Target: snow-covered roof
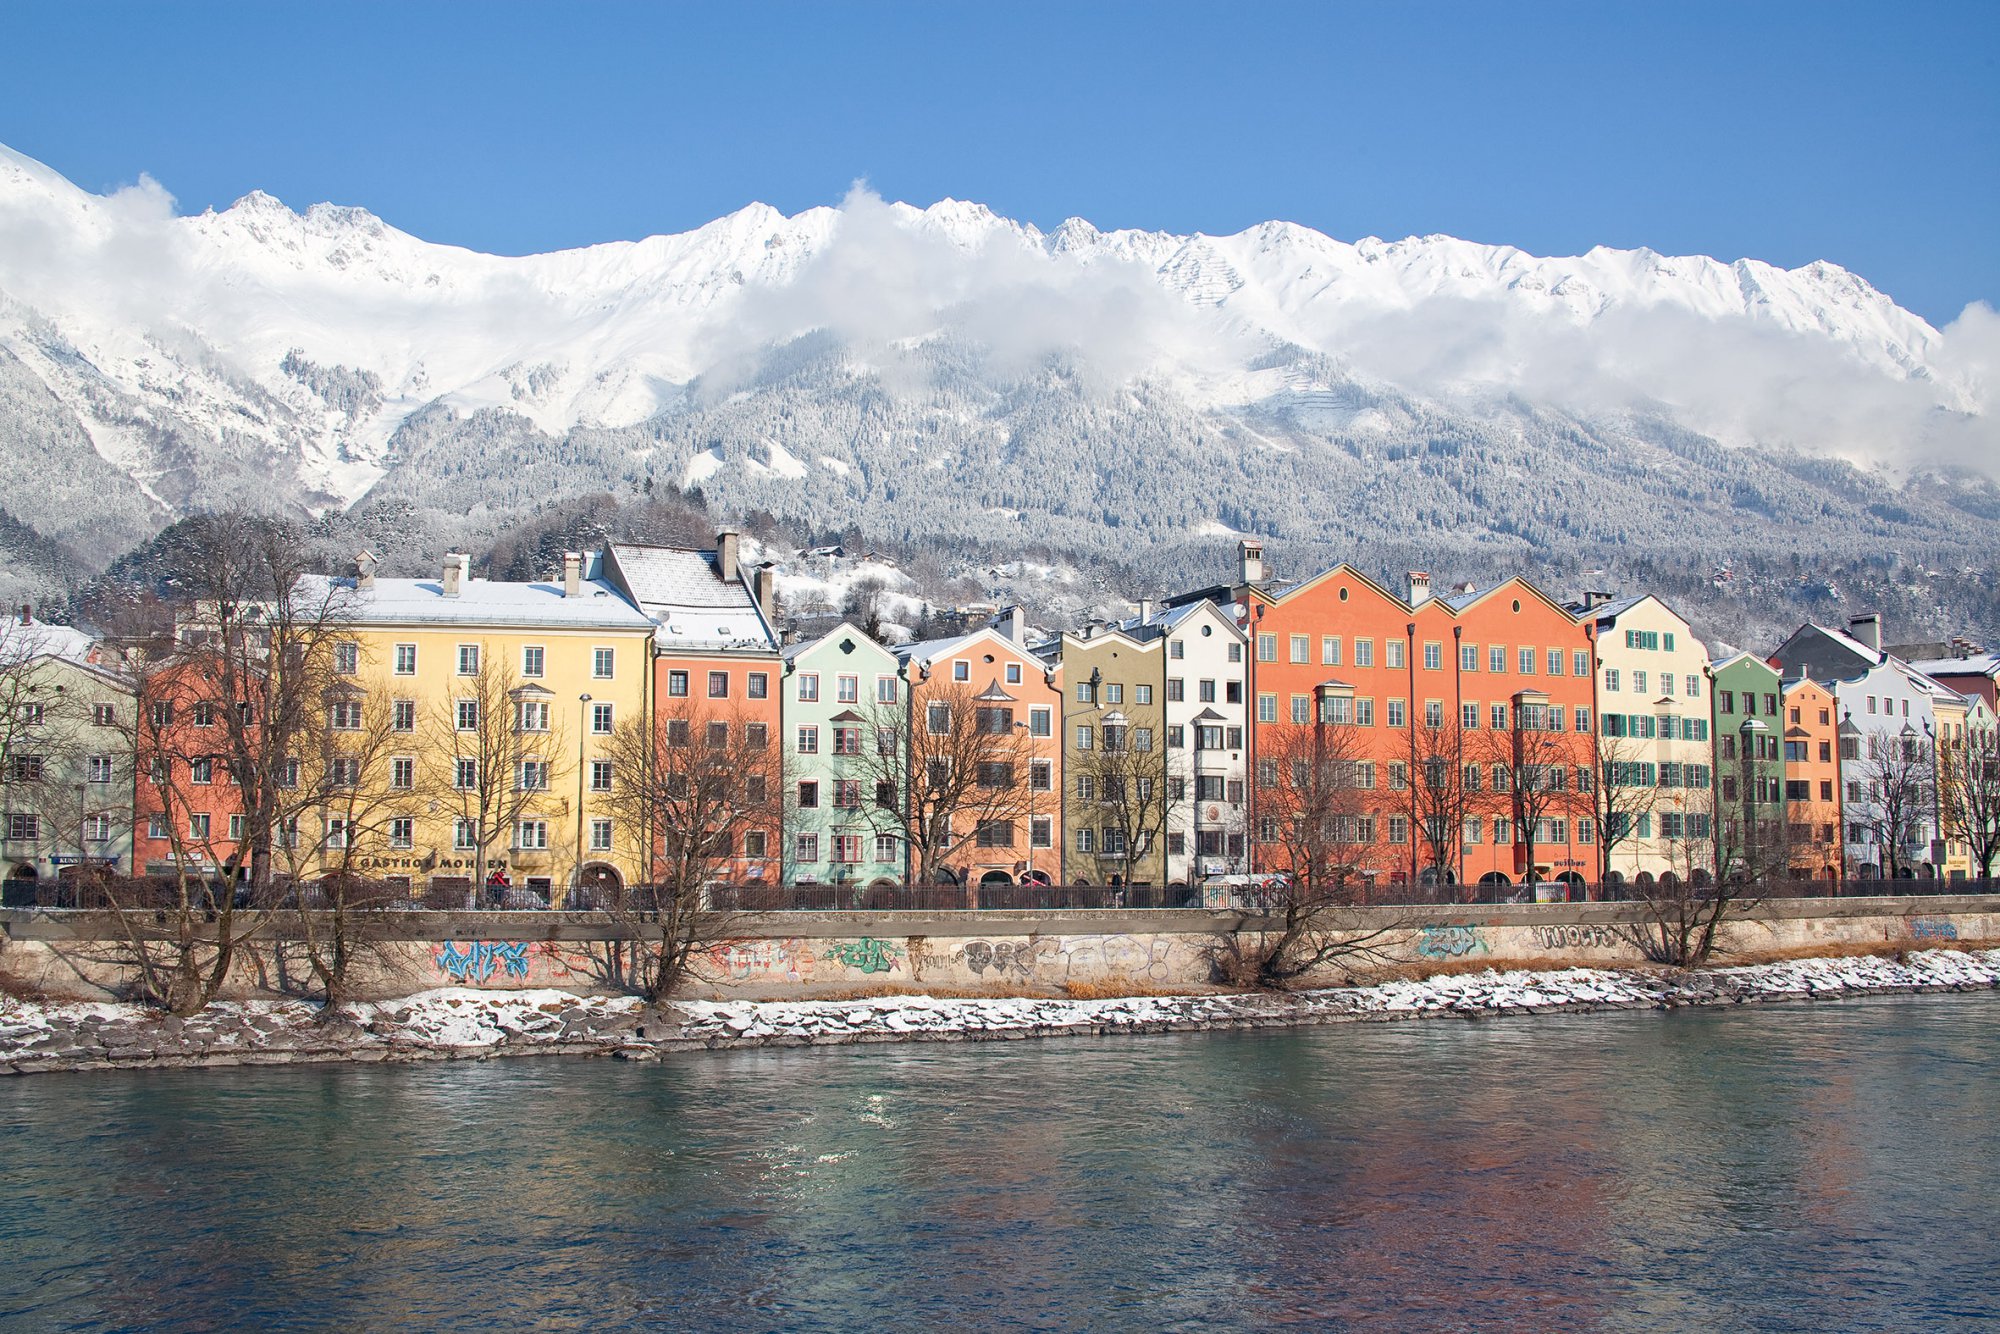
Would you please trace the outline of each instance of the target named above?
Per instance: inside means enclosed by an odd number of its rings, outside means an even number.
[[[1974,675],[2000,679],[2000,653],[1989,652],[1963,657],[1933,658],[1911,660],[1908,665],[1920,672],[1933,677],[1952,675],[1961,676]]]
[[[1652,596],[1648,593],[1639,593],[1598,603],[1587,608],[1579,601],[1568,603],[1568,610],[1580,618],[1592,618],[1600,623],[1612,620],[1637,606]]]
[[[322,598],[331,598],[331,616],[342,622],[373,625],[426,625],[510,628],[530,627],[635,630],[648,629],[653,622],[609,583],[601,579],[581,580],[579,597],[566,597],[560,583],[465,579],[457,596],[447,596],[441,579],[375,578],[372,587],[360,588],[352,578],[329,580],[322,575],[302,578],[297,594],[315,607]]]
[[[18,613],[0,620],[0,659],[10,662],[19,662],[38,657],[56,657],[88,666],[94,660],[97,641],[89,634],[73,627],[37,621],[24,621]]]
[[[739,570],[734,579],[721,578],[716,551],[633,544],[612,544],[603,555],[604,575],[622,586],[656,626],[656,643],[667,649],[778,651],[778,640]]]

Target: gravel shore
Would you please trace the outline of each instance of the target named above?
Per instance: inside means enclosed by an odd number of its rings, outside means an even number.
[[[1991,990],[2000,986],[2000,951],[1931,950],[1892,959],[1871,956],[1804,960],[1672,974],[1635,969],[1471,973],[1277,995],[1260,993],[1077,1000],[1058,998],[938,998],[906,994],[842,1001],[681,1001],[653,1010],[633,998],[580,996],[560,991],[433,990],[395,1001],[351,1005],[333,1016],[304,1001],[225,1002],[183,1020],[127,1004],[0,1000],[0,1073],[482,1058],[533,1054],[606,1055],[642,1061],[685,1050],[878,1042],[998,1040],[1433,1018],[1480,1018],[1829,999],[1855,996]]]

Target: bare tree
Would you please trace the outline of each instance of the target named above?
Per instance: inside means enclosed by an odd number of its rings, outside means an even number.
[[[1938,810],[1935,760],[1931,744],[1925,738],[1870,733],[1867,738],[1867,752],[1859,767],[1866,799],[1851,810],[1869,838],[1883,854],[1882,867],[1890,879],[1906,878],[1910,849],[1922,842]]]
[[[981,700],[969,683],[933,682],[924,687],[912,712],[893,705],[875,705],[870,720],[879,741],[864,757],[863,771],[879,795],[877,811],[900,809],[917,882],[935,884],[952,856],[984,828],[1016,826],[1030,815],[1034,803],[1033,772],[1037,741],[1007,703]]]
[[[1733,909],[1749,906],[1758,885],[1747,877],[1718,877],[1715,872],[1728,855],[1718,849],[1713,790],[1688,787],[1674,802],[1674,810],[1661,812],[1661,839],[1671,869],[1658,877],[1639,877],[1626,889],[1629,899],[1638,906],[1638,918],[1615,929],[1649,960],[1674,968],[1691,969],[1705,965],[1716,950],[1720,926]]]
[[[1075,753],[1069,764],[1067,777],[1082,817],[1098,829],[1098,863],[1116,865],[1120,883],[1131,885],[1145,877],[1151,867],[1162,866],[1170,811],[1168,753],[1160,748],[1135,749],[1129,727],[1107,725],[1100,727],[1092,750]]]
[[[613,946],[605,959],[611,980],[656,1002],[670,995],[685,977],[698,974],[705,951],[729,938],[733,918],[715,890],[748,860],[759,860],[775,851],[768,847],[781,818],[779,749],[764,720],[721,715],[690,699],[668,716],[622,722],[603,748],[615,778],[601,805],[640,842],[648,875],[642,885],[616,887],[596,905],[626,927],[627,939]]]
[[[1407,741],[1408,767],[1404,803],[1410,826],[1412,845],[1420,854],[1421,868],[1439,889],[1456,878],[1470,805],[1467,777],[1468,748],[1461,722],[1439,711],[1409,725]]]
[[[1258,837],[1274,854],[1270,859],[1278,871],[1261,887],[1264,913],[1241,924],[1217,964],[1228,980],[1270,987],[1287,987],[1330,963],[1387,959],[1389,947],[1404,934],[1405,922],[1378,909],[1363,913],[1370,882],[1359,864],[1376,842],[1376,817],[1371,805],[1373,763],[1364,760],[1363,734],[1351,726],[1324,723],[1273,730],[1261,741],[1256,768]]]
[[[263,927],[273,906],[274,853],[293,830],[286,815],[302,756],[319,750],[326,702],[349,667],[342,657],[344,586],[313,571],[307,545],[293,525],[259,516],[221,515],[184,523],[161,559],[176,605],[176,633],[141,668],[132,734],[142,784],[162,819],[175,870],[164,894],[125,888],[111,893],[149,1000],[183,1014],[199,1009],[220,993],[246,945]],[[219,829],[213,787],[219,780],[232,786],[234,819]]]
[[[441,701],[426,723],[426,747],[435,763],[445,766],[442,783],[432,782],[456,816],[455,847],[472,855],[474,893],[483,892],[495,847],[505,851],[510,836],[522,820],[550,802],[565,780],[558,764],[566,752],[562,719],[553,693],[518,677],[500,655],[482,652],[473,669],[458,676],[452,698]]]
[[[1965,843],[1982,879],[1991,878],[1995,861],[2000,859],[2000,734],[1989,728],[1968,727],[1962,739],[1940,746],[1938,807],[1941,825],[1948,836]]]
[[[1594,798],[1589,792],[1579,792],[1574,773],[1591,765],[1588,737],[1554,729],[1560,718],[1560,709],[1540,702],[1521,702],[1512,709],[1511,725],[1505,730],[1484,732],[1482,750],[1491,768],[1494,796],[1506,803],[1525,854],[1525,881],[1531,884],[1540,879],[1535,852],[1544,841],[1544,822],[1566,821],[1579,812],[1595,811]]]
[[[1610,879],[1615,851],[1636,837],[1642,818],[1649,818],[1660,801],[1660,789],[1654,776],[1648,776],[1640,742],[1622,735],[1599,734],[1589,748],[1590,781],[1585,797],[1595,822],[1599,861],[1598,878],[1601,883]]]

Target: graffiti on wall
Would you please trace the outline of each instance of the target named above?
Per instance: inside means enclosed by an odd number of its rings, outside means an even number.
[[[1625,943],[1614,928],[1597,924],[1565,924],[1529,928],[1538,946],[1544,949],[1577,948],[1615,948]]]
[[[810,982],[813,977],[816,956],[810,944],[797,938],[735,940],[718,944],[707,950],[705,975],[736,983],[780,980],[792,984]]]
[[[496,972],[509,979],[527,979],[530,966],[531,942],[470,942],[462,947],[452,941],[445,941],[433,948],[433,963],[440,973],[461,984],[482,985],[494,977]]]
[[[1476,953],[1489,953],[1490,949],[1478,927],[1467,924],[1425,925],[1419,930],[1414,951],[1421,957],[1432,960],[1450,960],[1463,958]]]
[[[1909,935],[1914,940],[1945,940],[1954,941],[1958,939],[1956,924],[1947,918],[1912,918],[1909,922]]]
[[[903,946],[869,937],[864,937],[857,940],[838,942],[825,950],[822,957],[844,967],[869,975],[900,971],[905,951]]]
[[[1170,984],[1200,973],[1187,971],[1197,965],[1199,951],[1187,941],[1169,936],[1104,935],[1072,937],[1042,942],[1043,946],[1053,945],[1048,970],[1056,981],[1087,981],[1110,980]]]

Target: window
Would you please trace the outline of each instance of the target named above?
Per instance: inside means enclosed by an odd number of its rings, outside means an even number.
[[[477,700],[458,700],[455,709],[455,729],[462,732],[477,731],[479,715],[479,706]]]
[[[832,840],[832,851],[831,860],[837,864],[858,864],[861,860],[862,836],[858,834],[835,834]]]
[[[1429,700],[1425,702],[1424,711],[1425,726],[1431,728],[1439,728],[1443,726],[1443,706],[1441,701],[1435,700]]]
[[[1402,761],[1390,761],[1388,767],[1390,789],[1397,791],[1403,791],[1408,789],[1408,764]]]
[[[707,746],[711,749],[725,749],[728,745],[729,724],[725,721],[711,721],[706,725],[705,738]]]
[[[1616,668],[1606,668],[1604,672],[1604,689],[1608,692],[1618,692],[1620,688],[1620,670]]]
[[[241,813],[229,816],[228,836],[232,841],[239,842],[243,839],[245,831],[245,818]]]
[[[1522,647],[1517,650],[1517,667],[1519,675],[1533,675],[1536,670],[1536,654],[1534,648]]]
[[[849,704],[859,703],[859,677],[854,675],[844,674],[836,678],[836,699],[838,703]]]
[[[609,735],[613,733],[615,714],[613,705],[609,703],[594,703],[591,708],[591,733],[597,735]]]
[[[1324,636],[1321,641],[1322,655],[1322,665],[1341,665],[1342,659],[1342,639],[1337,636]]]
[[[1076,831],[1076,852],[1083,854],[1090,854],[1095,852],[1095,830],[1090,828],[1081,828]]]
[[[1406,708],[1405,701],[1398,699],[1392,699],[1387,702],[1387,725],[1392,728],[1400,728],[1406,726]]]
[[[1483,840],[1483,821],[1478,817],[1467,817],[1463,823],[1462,843],[1468,847],[1480,844]]]
[[[1184,642],[1180,640],[1170,640],[1168,646],[1168,655],[1171,660],[1184,660]]]
[[[1149,684],[1134,684],[1134,703],[1138,706],[1150,706],[1153,702],[1153,687]]]
[[[476,644],[462,644],[457,646],[457,673],[462,676],[478,675],[480,667],[480,646]]]
[[[1053,822],[1050,816],[1034,816],[1031,820],[1030,847],[1035,848],[1053,848]]]
[[[1461,708],[1461,727],[1468,730],[1475,729],[1479,726],[1479,709],[1477,703],[1462,703]]]
[[[932,735],[947,735],[950,730],[950,708],[948,702],[934,701],[927,704],[926,711],[926,722],[927,732]]]
[[[1643,670],[1636,670],[1632,673],[1633,683],[1633,692],[1642,694],[1648,691],[1648,673]]]
[[[861,755],[861,730],[858,726],[844,725],[833,728],[834,754],[839,755]]]
[[[523,732],[547,732],[549,728],[550,709],[548,701],[532,700],[522,700],[516,702],[516,730]]]
[[[763,750],[769,746],[769,725],[763,722],[749,722],[744,725],[744,737],[746,749]]]
[[[1589,709],[1578,705],[1574,710],[1574,730],[1579,733],[1588,734],[1591,730],[1591,714]]]
[[[1203,679],[1198,682],[1198,702],[1213,703],[1216,699],[1216,682],[1212,679]]]
[[[689,673],[685,670],[675,669],[668,672],[668,696],[677,698],[686,697],[689,692]],[[816,698],[816,678],[812,678],[815,688],[815,695],[807,696],[802,694],[801,698]],[[802,690],[804,679],[802,678]]]
[[[1184,702],[1184,680],[1180,678],[1169,678],[1167,682],[1167,702]]]
[[[334,702],[330,707],[330,725],[333,730],[342,731],[358,731],[362,725],[362,706],[359,700],[343,700]]]
[[[1478,651],[1476,645],[1468,644],[1461,644],[1459,652],[1459,665],[1462,672],[1470,673],[1478,671]]]
[[[329,849],[335,850],[348,848],[350,829],[348,819],[337,817],[330,817],[325,820],[325,846]]]
[[[1697,674],[1690,673],[1685,676],[1685,695],[1689,698],[1698,698],[1701,693],[1701,677]]]
[[[360,778],[361,761],[355,758],[335,758],[328,761],[327,770],[327,780],[329,788],[340,789],[350,789],[356,787]]]
[[[1091,750],[1094,746],[1094,735],[1093,728],[1089,725],[1078,725],[1075,730],[1075,747],[1080,750]]]
[[[458,790],[470,790],[478,787],[478,759],[469,757],[457,757],[455,764],[454,785]]]
[[[541,678],[545,671],[545,650],[543,646],[525,646],[522,650],[522,666],[521,673],[524,678]]]
[[[1295,694],[1290,697],[1290,705],[1291,721],[1295,724],[1305,724],[1311,722],[1311,702],[1308,696],[1301,694]]]
[[[1076,688],[1076,702],[1082,704],[1092,704],[1096,702],[1093,693],[1093,688],[1090,681],[1078,681]]]
[[[88,757],[86,773],[88,781],[92,783],[109,783],[114,781],[114,762],[111,756],[93,756]]]
[[[548,830],[546,820],[518,820],[516,827],[515,848],[523,850],[545,850],[548,845]]]
[[[1005,681],[1010,684],[1018,684],[1022,681],[1021,666],[1016,663],[1008,663],[1005,668]]]
[[[359,661],[359,644],[352,641],[337,641],[333,647],[334,669],[338,675],[353,675],[357,673]]]
[[[1389,842],[1393,844],[1406,844],[1408,840],[1409,823],[1406,817],[1393,814],[1389,819]]]
[[[873,860],[878,863],[893,863],[900,859],[901,851],[899,838],[893,834],[877,834],[874,839],[873,852]]]
[[[1564,652],[1560,649],[1548,649],[1546,660],[1547,674],[1553,676],[1563,676],[1564,660]]]
[[[151,705],[149,717],[153,728],[166,728],[172,726],[174,714],[173,704],[169,701],[157,701]],[[22,704],[20,711],[21,721],[29,725],[39,724],[43,715],[40,704]]]
[[[392,729],[397,732],[414,732],[416,723],[416,701],[407,699],[399,699],[392,702]]]
[[[1423,647],[1423,665],[1426,670],[1442,670],[1442,644],[1438,642],[1426,642]]]
[[[525,792],[546,791],[549,784],[549,764],[545,761],[534,759],[524,759],[519,764],[517,774],[517,790]]]
[[[1278,715],[1276,693],[1260,692],[1257,697],[1256,706],[1256,718],[1259,723],[1276,723]]]
[[[1588,677],[1590,673],[1589,654],[1587,650],[1573,650],[1572,675],[1581,678]]]
[[[977,823],[975,830],[975,846],[991,848],[1012,847],[1015,841],[1014,822],[1010,820],[982,820]]]
[[[1123,683],[1109,682],[1104,684],[1105,702],[1114,705],[1123,704]]]
[[[148,816],[147,837],[156,840],[164,840],[170,837],[167,818],[164,814],[156,813]],[[12,830],[12,816],[9,816],[9,837],[15,837]]]
[[[857,779],[840,779],[833,782],[833,808],[841,810],[858,810],[861,806],[861,782]]]
[[[893,676],[879,676],[876,681],[875,701],[880,704],[896,704],[899,700],[899,680]]]
[[[1388,669],[1402,669],[1405,665],[1405,646],[1402,640],[1385,640],[1384,644],[1385,664]]]
[[[1289,636],[1289,655],[1291,663],[1302,664],[1309,662],[1310,648],[1310,641],[1308,635],[1294,634]]]
[[[797,805],[799,809],[817,809],[819,805],[819,783],[814,780],[802,780],[797,785]]]
[[[729,676],[727,671],[709,671],[707,679],[707,696],[712,699],[729,698]]]
[[[214,759],[207,757],[201,757],[190,761],[190,777],[193,784],[208,785],[213,783]],[[40,760],[36,757],[19,757],[20,760],[33,759],[37,770],[35,777],[39,777]]]
[[[1035,791],[1051,791],[1053,787],[1051,762],[1046,760],[1033,760],[1030,765],[1030,790]]]
[[[608,760],[594,760],[590,762],[589,777],[589,787],[592,792],[611,792],[613,785],[613,762]]]
[[[819,750],[819,732],[817,726],[803,725],[797,729],[797,751],[801,754],[817,754]]]
[[[12,782],[35,783],[43,780],[45,764],[44,757],[37,755],[16,754],[12,757],[8,765],[8,772]],[[195,761],[198,765],[204,761]]]
[[[390,788],[398,790],[411,790],[414,786],[414,776],[415,762],[413,757],[396,757],[391,759]]]
[[[211,823],[211,816],[207,813],[191,813],[189,819],[189,838],[196,840],[206,840],[210,837]]]
[[[394,674],[403,676],[414,675],[417,669],[417,645],[408,643],[394,644],[392,660]]]
[[[101,727],[111,727],[117,725],[117,711],[115,705],[107,703],[96,703],[91,706],[91,720],[93,725]]]
[[[1355,699],[1355,722],[1357,726],[1374,726],[1374,699],[1367,697]]]
[[[40,838],[39,815],[34,813],[10,813],[7,818],[7,838],[11,840],[34,841]]]
[[[1256,657],[1259,662],[1273,662],[1277,661],[1276,634],[1259,633],[1256,639]]]
[[[1044,706],[1030,709],[1030,736],[1047,737],[1052,736],[1052,712]]]
[[[952,680],[960,682],[970,681],[970,666],[967,660],[954,660],[952,664]]]
[[[819,859],[819,836],[815,833],[798,833],[794,840],[794,861],[801,863],[816,863]]]
[[[1237,642],[1229,642],[1226,647],[1226,653],[1227,661],[1232,664],[1241,664],[1243,656],[1243,645]]]

